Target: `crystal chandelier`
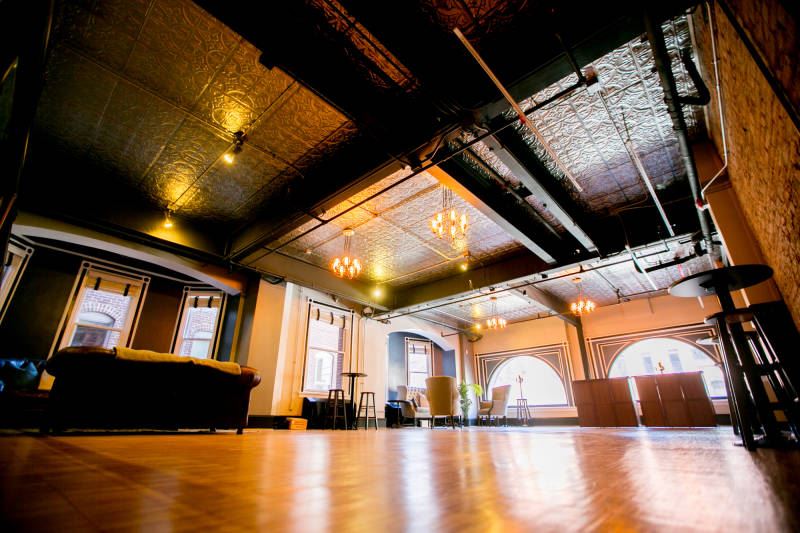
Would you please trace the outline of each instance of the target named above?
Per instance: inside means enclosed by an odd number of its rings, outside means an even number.
[[[486,329],[502,329],[506,327],[507,323],[506,319],[502,317],[497,315],[496,297],[491,297],[491,312],[490,317],[486,321]]]
[[[342,257],[336,257],[331,264],[331,269],[337,276],[342,278],[346,277],[352,279],[358,276],[362,269],[361,261],[358,258],[351,256],[351,242],[354,231],[348,228],[343,231],[344,239],[344,244]]]
[[[448,238],[454,241],[457,239],[465,237],[468,224],[467,214],[464,212],[459,213],[456,209],[454,203],[454,196],[452,191],[442,184],[442,210],[435,214],[431,220],[431,228],[434,234],[439,238]]]
[[[579,286],[579,299],[571,304],[570,308],[573,314],[580,316],[580,315],[592,312],[596,308],[596,304],[591,300],[587,298],[584,298],[582,291],[582,279],[579,277],[575,277],[572,281]]]

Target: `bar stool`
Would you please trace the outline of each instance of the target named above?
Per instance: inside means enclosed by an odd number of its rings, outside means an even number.
[[[342,389],[329,389],[327,404],[327,410],[326,417],[331,423],[330,427],[334,430],[336,429],[339,418],[342,418],[344,423],[344,429],[349,429],[347,418],[347,405],[345,401],[344,390]]]
[[[372,418],[374,422],[376,431],[378,427],[375,405],[375,392],[362,391],[360,394],[358,413],[356,416],[356,426],[357,428],[359,418],[361,418],[363,409],[364,415],[364,430],[368,429],[369,415],[369,409],[372,408]],[[371,397],[371,403],[369,402]]]
[[[777,401],[769,404],[773,410],[779,410],[783,412],[790,430],[796,441],[800,443],[800,401],[797,390],[793,385],[790,373],[785,365],[781,364],[778,353],[770,349],[770,339],[766,335],[762,324],[760,328],[753,312],[748,309],[730,313],[726,317],[727,324],[746,323],[752,323],[756,325],[756,331],[746,331],[745,335],[755,363],[755,368],[759,377],[763,376],[767,381]]]
[[[522,421],[522,425],[528,426],[530,421],[532,421],[528,403],[526,398],[518,398],[516,401],[517,414],[517,418]]]

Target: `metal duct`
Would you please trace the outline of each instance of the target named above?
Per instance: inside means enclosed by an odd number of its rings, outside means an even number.
[[[680,99],[671,67],[671,61],[667,51],[663,33],[660,23],[654,19],[650,12],[646,12],[644,19],[647,34],[651,47],[655,64],[660,77],[664,93],[664,100],[669,112],[677,139],[679,149],[686,171],[697,213],[703,238],[712,261],[716,256],[710,228],[710,222],[707,211],[702,210],[703,202],[700,195],[701,189],[694,159],[691,151],[686,123],[680,104]]]

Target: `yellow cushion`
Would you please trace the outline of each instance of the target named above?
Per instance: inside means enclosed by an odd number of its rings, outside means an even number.
[[[116,359],[136,361],[163,362],[172,362],[194,364],[206,366],[234,375],[241,375],[241,368],[239,364],[232,362],[225,362],[208,359],[203,359],[157,352],[146,350],[138,350],[121,347],[115,347]]]

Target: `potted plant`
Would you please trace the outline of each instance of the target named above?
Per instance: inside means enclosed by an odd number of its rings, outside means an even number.
[[[471,390],[478,398],[482,393],[482,387],[478,384],[468,384],[464,381],[462,381],[458,388],[460,399],[460,407],[462,415],[462,425],[468,425],[468,419],[469,409],[472,403],[472,399],[468,396]]]

